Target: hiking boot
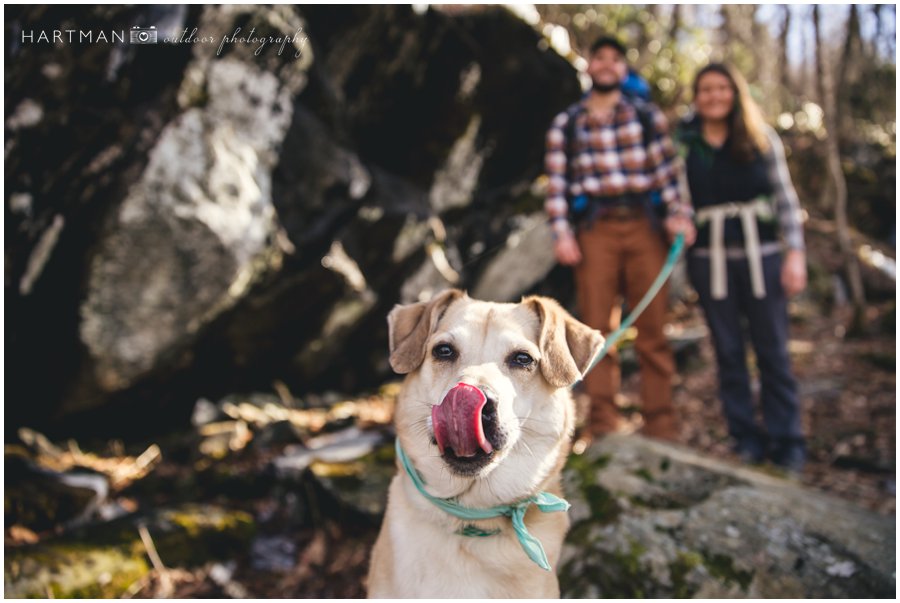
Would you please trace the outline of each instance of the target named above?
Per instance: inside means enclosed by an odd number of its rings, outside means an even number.
[[[774,464],[786,470],[789,475],[794,475],[799,476],[802,472],[805,465],[805,452],[803,448],[799,446],[794,446],[784,449],[777,449],[771,454],[771,459]]]
[[[614,433],[620,431],[622,424],[622,418],[618,408],[613,399],[601,398],[591,398],[585,428],[585,432],[589,433],[594,436],[610,433]]]
[[[640,429],[639,433],[647,437],[660,440],[675,442],[679,442],[679,433],[678,422],[674,412],[666,412],[644,417],[644,426]]]

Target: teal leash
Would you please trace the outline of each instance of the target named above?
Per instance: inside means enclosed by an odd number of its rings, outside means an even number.
[[[529,558],[544,570],[550,571],[550,565],[544,549],[540,541],[528,532],[524,522],[524,517],[528,507],[535,504],[541,512],[566,512],[570,507],[568,502],[548,492],[541,492],[515,504],[497,506],[484,509],[474,509],[462,506],[454,500],[435,497],[427,492],[423,481],[402,448],[398,438],[395,443],[397,456],[406,472],[419,492],[430,502],[442,510],[457,518],[470,521],[488,519],[505,516],[512,520],[512,525],[521,546]],[[465,526],[456,533],[463,536],[495,536],[499,531],[484,531],[472,526]]]
[[[607,354],[612,347],[623,335],[654,298],[670,276],[684,247],[684,234],[678,233],[669,251],[665,264],[651,286],[637,305],[622,323],[619,328],[607,337],[604,344],[582,375],[587,375]],[[571,385],[570,389],[583,379],[583,377]]]

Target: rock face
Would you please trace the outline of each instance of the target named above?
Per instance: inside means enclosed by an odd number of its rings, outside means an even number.
[[[502,251],[498,252],[493,260],[479,278],[471,295],[478,299],[501,302],[509,302],[518,301],[517,296],[538,284],[556,265],[555,256],[546,252],[553,246],[552,235],[543,212],[537,212],[521,219],[521,225],[510,234]]]
[[[291,95],[274,76],[238,61],[225,59],[211,64],[208,75],[210,101],[204,109],[192,108],[181,114],[163,130],[140,180],[131,188],[89,269],[87,298],[82,306],[81,337],[96,364],[97,380],[105,390],[120,390],[154,368],[162,354],[173,351],[207,322],[242,296],[264,263],[260,257],[274,238],[274,210],[271,198],[271,171],[291,117]]]
[[[180,80],[192,53],[189,46],[130,47],[112,44],[44,44],[23,42],[23,35],[40,36],[34,32],[70,29],[98,31],[123,30],[150,19],[159,23],[184,23],[198,18],[199,10],[180,7],[18,7],[5,11],[10,60],[6,74],[5,103],[13,114],[6,124],[6,187],[8,194],[5,246],[6,262],[5,297],[11,321],[7,331],[7,344],[17,352],[7,360],[7,370],[16,376],[8,385],[11,424],[45,421],[63,406],[85,360],[79,337],[78,309],[83,299],[83,285],[92,246],[96,244],[107,212],[119,204],[143,171],[149,153],[163,128],[179,112],[176,97]]]
[[[376,386],[388,376],[385,315],[395,303],[415,301],[449,285],[475,287],[494,298],[523,295],[549,269],[543,261],[534,270],[508,269],[510,239],[529,242],[535,256],[549,256],[540,228],[542,199],[532,185],[542,169],[543,136],[551,118],[580,93],[573,68],[545,44],[537,31],[503,8],[417,12],[409,7],[274,7],[211,6],[66,9],[15,8],[7,13],[8,38],[16,40],[7,80],[8,178],[7,299],[18,320],[10,324],[8,342],[18,350],[11,367],[11,428],[25,423],[54,430],[47,417],[65,418],[86,409],[120,408],[124,418],[147,424],[175,409],[184,418],[197,397],[268,388],[277,379],[297,393]],[[161,38],[192,31],[217,39],[253,29],[256,36],[292,36],[284,53],[273,43],[261,51],[248,42],[64,45],[59,50],[20,39],[21,32],[72,28],[112,31],[156,24]],[[66,419],[54,425],[62,433],[80,424]],[[88,413],[81,424],[101,425]]]
[[[587,598],[684,597],[701,598],[891,598],[895,592],[895,520],[879,516],[776,477],[714,461],[680,448],[632,436],[610,436],[592,446],[584,456],[571,458],[565,475],[573,525],[564,550],[559,572],[564,597]]]

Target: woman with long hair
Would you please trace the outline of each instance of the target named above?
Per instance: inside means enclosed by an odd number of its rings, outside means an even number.
[[[697,241],[688,254],[688,272],[709,326],[717,358],[720,399],[735,450],[747,462],[762,462],[765,458],[792,471],[801,471],[806,456],[798,396],[787,349],[788,335],[787,299],[806,287],[806,268],[801,209],[786,166],[783,146],[775,131],[765,123],[743,77],[730,66],[714,63],[698,71],[693,86],[695,115],[681,126],[679,137],[685,157],[687,179],[696,216]],[[764,425],[757,422],[745,347],[745,334],[753,345],[760,379],[760,403]]]

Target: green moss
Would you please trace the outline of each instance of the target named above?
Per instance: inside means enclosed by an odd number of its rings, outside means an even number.
[[[146,551],[133,518],[124,518],[105,525],[80,530],[62,539],[8,550],[5,559],[6,595],[13,597],[46,597],[51,594],[55,597],[98,598],[119,597],[135,582],[149,571]],[[210,559],[219,559],[243,552],[247,549],[255,528],[252,517],[244,512],[194,505],[159,513],[146,519],[147,529],[162,560],[169,567],[192,566]]]
[[[166,514],[166,519],[167,519],[183,529],[189,537],[196,537],[201,531],[200,518],[193,514],[186,512],[174,511]]]
[[[703,564],[703,557],[698,553],[689,551],[687,552],[679,552],[673,562],[669,564],[670,575],[673,586],[673,591],[672,596],[675,598],[691,598],[696,590],[687,581],[687,576],[691,570]]]
[[[393,443],[386,444],[376,449],[372,454],[374,461],[380,464],[387,464],[393,467],[395,463],[396,457],[395,447]],[[363,459],[364,463],[367,459]]]
[[[570,543],[575,545],[583,549],[591,545],[593,541],[593,535],[592,524],[590,520],[586,520],[577,523],[570,529],[566,536],[566,540]]]
[[[659,470],[662,472],[666,472],[670,469],[671,465],[671,460],[667,457],[663,457],[660,462]]]
[[[621,508],[616,500],[615,496],[608,490],[596,484],[591,484],[583,487],[583,493],[591,511],[593,521],[601,525],[610,523],[619,517],[621,512]]]
[[[583,484],[594,482],[593,473],[590,469],[590,464],[584,455],[578,455],[572,454],[568,457],[565,469],[576,474],[579,482]]]
[[[597,472],[608,465],[611,459],[611,455],[602,455],[598,458],[593,460],[586,458],[587,455],[571,455],[568,461],[567,470],[575,474],[575,481],[582,497],[590,508],[592,517],[590,521],[603,525],[613,521],[621,514],[621,509],[613,493],[597,483]]]
[[[629,540],[630,547],[628,553],[616,553],[616,557],[620,559],[622,568],[628,573],[632,574],[643,573],[641,567],[639,559],[647,550],[644,545],[634,540]]]
[[[150,570],[149,565],[143,559],[123,558],[121,563],[117,563],[108,573],[110,580],[102,584],[94,582],[80,587],[65,590],[61,584],[51,583],[49,587],[55,598],[73,598],[77,599],[96,598],[119,598],[133,585],[145,576]]]
[[[592,551],[587,558],[571,561],[560,570],[560,580],[561,590],[565,598],[584,598],[593,592],[592,587],[596,587],[603,598],[643,598],[654,593],[648,593],[646,589],[647,579],[647,571],[642,566],[640,558],[646,551],[646,547],[635,541],[630,541],[628,550],[608,552]]]
[[[192,565],[198,557],[220,559],[241,551],[253,537],[255,526],[251,515],[238,511],[204,511],[198,508],[187,507],[183,510],[165,513],[162,519],[182,528],[161,533],[148,526],[161,558],[168,565]],[[138,541],[134,546],[142,550],[143,545]]]
[[[737,583],[745,592],[753,577],[753,572],[749,571],[740,570],[734,567],[733,560],[726,555],[718,554],[709,554],[703,553],[704,564],[712,575],[728,583]]]
[[[673,493],[648,496],[632,496],[628,498],[635,506],[655,510],[681,510],[686,509],[689,505],[685,502],[674,497]]]
[[[27,553],[21,551],[10,551],[5,563],[7,577],[6,594],[10,597],[45,598],[51,595],[55,598],[113,598],[121,596],[129,587],[148,573],[150,568],[145,556],[132,555],[119,547],[94,548],[76,544],[59,543],[37,550],[32,550]]]
[[[596,472],[607,467],[612,459],[612,455],[608,454],[603,454],[594,459],[590,459],[588,454],[578,455],[569,455],[567,464],[567,468],[577,473],[583,482],[588,483],[593,483]]]
[[[593,463],[594,469],[603,469],[607,467],[613,458],[611,454],[603,454],[598,457]]]
[[[655,479],[651,472],[645,468],[641,468],[634,471],[633,470],[633,474],[643,479],[649,483],[654,483]]]
[[[606,575],[611,578],[607,584],[603,585],[602,590],[604,598],[645,598],[647,594],[644,589],[643,583],[647,575],[646,570],[642,568],[640,558],[646,551],[646,547],[635,541],[631,541],[629,551],[617,551],[606,558],[607,568]]]
[[[668,566],[672,585],[671,595],[667,595],[660,585],[655,585],[649,577],[648,572],[641,559],[648,549],[640,543],[631,539],[627,549],[610,552],[591,551],[577,563],[572,561],[560,570],[560,582],[564,596],[582,598],[591,592],[591,586],[597,587],[603,598],[637,598],[667,596],[674,598],[690,598],[696,595],[696,587],[688,579],[689,574],[696,568],[704,566],[710,575],[728,584],[737,584],[745,593],[753,577],[752,572],[735,569],[732,559],[725,555],[691,551],[680,551]],[[584,526],[582,536],[586,537],[590,534]]]

